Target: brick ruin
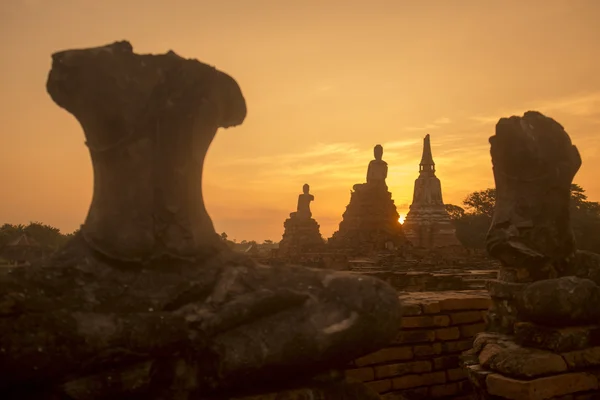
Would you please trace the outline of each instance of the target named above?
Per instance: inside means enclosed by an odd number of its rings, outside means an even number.
[[[290,217],[284,223],[284,233],[282,239],[279,244],[278,254],[283,257],[301,257],[302,254],[313,252],[320,252],[324,250],[325,242],[320,233],[318,224],[316,220],[312,218],[312,213],[310,210],[310,203],[314,200],[314,196],[310,193],[310,188],[308,184],[303,185],[303,192],[298,198],[297,211],[290,213]]]
[[[279,251],[273,253],[273,258],[260,260],[270,264],[280,264],[288,262],[299,263],[306,266],[353,270],[364,256],[376,261],[381,254],[395,255],[397,263],[392,268],[397,271],[403,271],[413,261],[421,265],[419,259],[430,258],[435,255],[439,264],[472,258],[467,250],[461,245],[456,236],[455,231],[442,199],[441,183],[435,174],[435,164],[431,154],[430,135],[424,138],[423,152],[420,164],[420,175],[416,181],[413,199],[406,221],[402,224],[386,182],[388,166],[382,158],[384,148],[378,144],[374,149],[375,159],[369,163],[366,183],[354,185],[350,200],[337,230],[324,246],[316,222],[309,217],[298,217],[305,214],[299,212],[290,214],[290,218],[284,222],[284,232]],[[308,202],[315,198],[310,194],[300,195],[298,208],[305,195]],[[340,256],[346,256],[348,261],[345,267],[339,265]],[[413,263],[414,271],[418,271],[420,266]],[[389,265],[384,266],[380,265],[380,269],[386,269]],[[310,209],[304,213],[310,215]]]
[[[397,248],[406,245],[407,241],[403,233],[394,201],[386,183],[388,168],[387,163],[382,159],[383,148],[380,144],[374,147],[374,159],[369,163],[366,183],[354,185],[349,204],[344,212],[338,229],[328,241],[330,247],[340,249],[350,254],[367,254],[380,250]]]
[[[429,248],[457,246],[462,247],[456,236],[455,229],[445,208],[443,201],[441,183],[435,174],[436,170],[432,154],[429,133],[424,139],[422,158],[419,165],[419,177],[415,180],[413,200],[403,225],[403,229],[408,240],[415,246]]]
[[[404,308],[401,330],[395,340],[387,347],[371,354],[355,360],[346,372],[347,379],[365,383],[379,393],[387,400],[402,399],[428,399],[433,398],[456,399],[468,399],[472,391],[466,375],[460,364],[461,352],[471,348],[474,336],[485,328],[485,319],[486,311],[490,304],[490,299],[486,291],[457,291],[455,292],[429,292],[404,294],[400,295]]]
[[[200,191],[203,158],[218,128],[240,125],[246,116],[246,102],[232,77],[196,60],[186,60],[171,52],[159,56],[135,54],[127,41],[101,47],[55,53],[47,89],[54,101],[77,117],[84,130],[97,177],[92,206],[80,234],[43,265],[33,265],[0,273],[1,350],[0,355],[0,390],[7,399],[36,398],[207,398],[257,400],[327,399],[404,400],[437,398],[490,400],[527,399],[581,400],[598,398],[600,373],[600,255],[576,250],[569,227],[569,188],[582,160],[560,124],[536,112],[500,120],[490,141],[498,197],[487,248],[498,264],[471,256],[436,253],[439,243],[452,244],[448,230],[412,230],[428,218],[443,223],[441,189],[426,136],[420,176],[416,183],[409,234],[426,250],[422,257],[401,249],[407,242],[385,181],[388,169],[378,145],[364,184],[356,185],[331,247],[365,250],[371,257],[346,259],[345,273],[283,265],[264,265],[226,248],[213,228]],[[307,184],[285,226],[282,251],[302,258],[323,242],[310,210],[311,195]],[[338,257],[350,253],[329,252],[330,264],[343,263]],[[130,191],[114,190],[126,184]]]
[[[204,157],[218,129],[240,125],[246,117],[246,102],[235,79],[209,65],[170,52],[158,55],[134,53],[131,44],[125,41],[95,48],[68,50],[54,53],[46,89],[55,103],[73,115],[81,123],[95,172],[93,199],[83,227],[64,248],[42,263],[0,271],[0,391],[3,399],[166,399],[227,398],[306,386],[341,399],[344,393],[359,395],[366,387],[346,384],[327,373],[386,345],[396,335],[401,323],[401,306],[395,289],[372,277],[288,265],[280,267],[262,265],[246,255],[231,250],[214,229],[201,194]]]
[[[523,117],[501,118],[490,141],[498,198],[486,249],[498,262],[484,261],[479,269],[414,260],[412,269],[407,259],[388,254],[349,260],[350,268],[354,273],[373,276],[386,281],[398,290],[404,306],[402,329],[391,345],[354,361],[345,374],[349,381],[362,382],[376,391],[385,399],[426,399],[430,398],[500,400],[537,399],[576,400],[597,399],[600,392],[600,309],[596,306],[600,300],[600,255],[577,250],[570,230],[569,213],[569,191],[572,180],[580,166],[581,160],[567,133],[557,122],[537,112],[526,112]]]
[[[366,400],[370,399],[399,400],[427,399],[466,400],[471,398],[472,389],[465,372],[460,365],[461,353],[472,347],[473,337],[485,329],[485,315],[490,303],[489,295],[485,291],[469,290],[465,291],[412,293],[399,295],[403,305],[402,328],[394,340],[386,347],[352,361],[343,372],[344,380],[351,384],[362,383],[374,393],[364,392],[358,397],[316,397],[322,399],[349,399]],[[314,389],[304,388],[288,392],[278,392],[257,397],[234,399],[237,400],[293,400],[309,398],[316,398]]]

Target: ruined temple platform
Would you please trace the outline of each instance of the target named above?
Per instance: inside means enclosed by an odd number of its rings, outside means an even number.
[[[535,340],[524,343],[520,335],[510,336],[488,332],[482,332],[477,335],[472,350],[464,353],[465,371],[474,388],[478,399],[507,400],[529,399],[534,400],[588,400],[600,398],[600,349],[598,337],[599,326],[562,329],[552,329],[530,326],[525,330],[527,338]]]
[[[482,290],[467,290],[463,291],[404,293],[398,295],[403,304],[402,327],[394,341],[384,348],[355,360],[342,371],[347,383],[359,384],[369,388],[383,400],[415,400],[432,399],[465,400],[471,398],[472,388],[460,363],[461,353],[472,348],[474,337],[485,329],[485,319],[486,311],[491,303],[488,293]],[[299,388],[300,389],[235,400],[302,400],[306,399],[341,400],[377,399],[371,394],[366,397],[354,396],[357,392],[335,397],[322,397],[321,389]],[[361,390],[362,396],[367,396],[359,386],[355,386],[356,390]]]
[[[413,260],[391,256],[367,257],[349,259],[347,270],[376,277],[385,281],[399,291],[414,292],[467,290],[482,290],[486,288],[488,281],[497,279],[498,266],[496,262],[489,259],[476,257],[456,259],[434,260]]]

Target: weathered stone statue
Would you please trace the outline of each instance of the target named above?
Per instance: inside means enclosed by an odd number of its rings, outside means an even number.
[[[312,214],[310,208],[310,203],[314,200],[314,196],[308,192],[311,190],[308,184],[303,184],[303,192],[298,198],[297,211],[290,213],[290,218],[284,221],[284,233],[282,239],[279,244],[279,249],[278,254],[285,257],[290,256],[294,258],[308,252],[317,252],[323,249],[325,243],[320,233],[320,227],[316,220],[312,218]]]
[[[345,211],[338,231],[334,233],[328,244],[334,248],[343,249],[356,254],[367,254],[373,251],[383,250],[390,246],[396,248],[406,244],[406,239],[402,231],[402,227],[399,221],[399,215],[385,181],[388,169],[387,163],[382,160],[383,149],[381,145],[375,145],[374,150],[375,160],[370,161],[367,173],[367,183],[355,184],[351,193],[350,202]]]
[[[371,161],[368,166],[367,175],[367,183],[377,185],[385,185],[385,181],[387,177],[388,170],[388,166],[386,162],[382,160],[383,151],[383,147],[379,144],[374,147],[374,155],[375,159]]]
[[[427,248],[437,248],[455,246],[461,246],[455,234],[455,229],[445,208],[442,197],[441,183],[436,174],[435,164],[432,155],[429,133],[424,137],[422,157],[419,166],[419,177],[415,180],[413,200],[403,226],[407,239],[415,246]]]
[[[302,219],[307,219],[313,217],[310,208],[310,203],[314,200],[314,196],[308,192],[311,190],[308,184],[303,184],[303,193],[299,195],[298,200],[297,208],[297,212],[290,214],[290,217],[296,217]]]
[[[46,88],[54,101],[77,118],[84,130],[93,165],[94,191],[91,207],[79,234],[47,263],[0,273],[0,391],[3,399],[56,398],[80,399],[119,398],[167,399],[209,398],[237,391],[246,394],[293,384],[381,347],[398,333],[400,309],[396,292],[386,284],[373,278],[294,267],[278,268],[264,266],[229,250],[214,230],[203,201],[201,185],[204,157],[218,128],[240,125],[246,116],[246,103],[235,80],[211,66],[170,53],[162,55],[136,55],[127,41],[101,47],[55,53]]]
[[[488,331],[476,337],[473,349],[466,355],[467,371],[480,399],[522,399],[531,398],[556,399],[570,397],[584,399],[598,393],[600,366],[598,354],[600,319],[599,255],[576,251],[570,224],[569,204],[572,181],[581,164],[581,158],[567,133],[559,123],[537,112],[530,111],[519,117],[501,118],[497,125],[495,136],[490,138],[491,151],[497,197],[493,218],[487,241],[488,252],[502,262],[497,281],[490,281],[489,288],[493,303],[488,315]]]

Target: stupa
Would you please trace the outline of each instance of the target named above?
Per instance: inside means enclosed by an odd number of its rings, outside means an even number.
[[[441,182],[435,174],[436,170],[432,155],[430,140],[431,135],[427,134],[424,139],[423,151],[419,169],[419,176],[415,181],[413,200],[403,226],[406,237],[414,246],[426,248],[457,246],[461,245],[456,236],[455,230],[445,207],[442,196]]]
[[[383,150],[382,145],[376,145],[374,149],[375,159],[369,163],[366,183],[354,185],[350,200],[339,226],[339,230],[335,232],[329,242],[333,248],[342,248],[357,253],[364,254],[374,251],[401,246],[407,242],[402,230],[402,226],[399,222],[399,215],[386,183],[388,168],[387,163],[382,160]]]
[[[280,254],[296,254],[313,251],[321,250],[325,243],[320,233],[319,226],[316,220],[312,218],[312,213],[310,209],[310,203],[314,201],[314,197],[310,192],[310,188],[308,184],[303,185],[303,192],[298,198],[297,211],[290,213],[290,218],[286,219],[284,223],[284,232],[283,237],[279,245],[279,250]]]

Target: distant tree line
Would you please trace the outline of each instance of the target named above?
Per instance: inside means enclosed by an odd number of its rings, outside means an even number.
[[[21,237],[25,236],[27,241],[32,245],[28,249],[35,254],[49,254],[65,244],[75,233],[63,234],[58,228],[39,222],[31,222],[27,225],[19,224],[10,224],[6,223],[0,226],[0,258],[9,259],[15,257],[14,252],[9,252],[11,243],[18,241]],[[27,252],[28,248],[23,248],[21,252]]]
[[[485,239],[492,219],[496,198],[496,189],[489,188],[484,190],[474,192],[468,195],[463,202],[464,207],[448,204],[446,208],[455,226],[457,237],[465,247],[477,249],[485,249]],[[591,251],[600,253],[600,203],[589,201],[584,189],[576,184],[571,184],[571,201],[570,210],[572,227],[578,249]]]
[[[6,223],[0,226],[0,258],[9,259],[13,257],[13,253],[8,250],[12,250],[10,244],[19,240],[24,234],[28,241],[32,243],[31,250],[37,253],[40,249],[44,250],[45,254],[49,254],[61,247],[72,237],[76,234],[78,230],[68,234],[64,234],[58,228],[39,222],[31,222],[27,225],[19,224],[10,224]],[[229,246],[233,248],[237,245],[250,246],[270,246],[275,244],[271,239],[264,240],[261,245],[256,241],[251,241],[243,240],[239,243],[235,240],[229,240],[227,234],[224,232],[220,234],[223,241],[227,242]]]

